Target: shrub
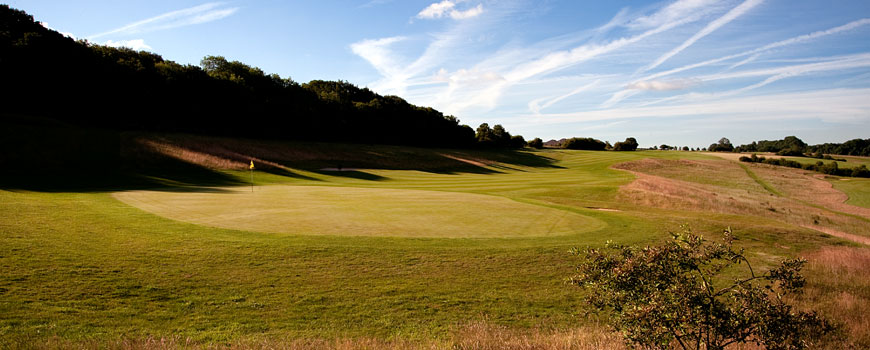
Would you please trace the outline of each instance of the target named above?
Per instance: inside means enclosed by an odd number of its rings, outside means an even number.
[[[788,156],[803,157],[804,155],[803,151],[799,148],[794,146],[789,148],[780,150],[776,154],[780,156]]]
[[[568,149],[581,150],[605,150],[606,145],[603,141],[591,138],[575,138],[568,139],[562,143],[562,148]]]
[[[852,169],[851,176],[853,177],[857,177],[870,178],[870,170],[863,164],[859,166]]]
[[[625,139],[625,141],[621,142],[616,142],[613,147],[613,151],[635,151],[638,147],[638,143],[635,138],[631,137]]]
[[[813,312],[796,311],[783,297],[799,292],[806,282],[799,273],[805,261],[801,259],[784,260],[780,266],[761,274],[756,273],[742,252],[732,246],[733,235],[730,229],[725,229],[723,243],[709,243],[685,227],[681,233],[672,233],[672,240],[662,245],[637,248],[608,243],[604,249],[572,250],[581,259],[577,273],[569,282],[587,289],[587,299],[596,309],[612,313],[612,326],[622,332],[628,342],[643,348],[671,349],[675,348],[722,349],[732,344],[752,342],[770,349],[802,349],[812,345],[813,341],[833,331],[831,324]],[[720,274],[736,265],[745,265],[746,275],[728,282]]]
[[[528,146],[534,148],[539,149],[543,148],[543,143],[542,139],[538,138],[535,138],[528,142]]]

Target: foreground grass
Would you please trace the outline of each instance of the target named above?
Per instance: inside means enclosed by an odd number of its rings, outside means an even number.
[[[550,159],[554,167],[501,163],[476,172],[442,172],[401,169],[359,169],[348,174],[292,168],[294,176],[258,173],[256,186],[316,186],[444,192],[492,196],[535,208],[560,211],[590,219],[596,226],[573,233],[490,238],[364,237],[333,234],[313,236],[216,228],[169,219],[126,205],[108,192],[58,192],[0,191],[0,338],[23,340],[16,345],[44,344],[48,347],[85,347],[89,344],[120,344],[132,338],[130,348],[149,348],[148,339],[166,339],[197,344],[256,344],[255,339],[287,339],[284,344],[322,340],[324,349],[340,343],[342,339],[361,339],[372,344],[463,345],[458,348],[487,348],[471,342],[478,336],[461,336],[464,325],[482,323],[480,336],[527,341],[535,329],[552,329],[538,335],[567,334],[581,325],[596,324],[588,315],[576,289],[563,283],[573,270],[569,247],[601,244],[608,239],[632,245],[657,241],[680,224],[689,223],[701,232],[715,232],[728,225],[734,226],[743,245],[757,251],[760,265],[825,244],[842,242],[760,217],[648,208],[618,201],[619,187],[635,179],[630,173],[609,168],[611,164],[650,157],[705,159],[709,157],[685,152],[592,152],[549,150],[533,154]],[[245,182],[249,174],[244,171],[223,171],[223,175]],[[595,339],[612,339],[602,332]],[[420,219],[420,226],[435,225]],[[485,220],[499,220],[498,214]]]

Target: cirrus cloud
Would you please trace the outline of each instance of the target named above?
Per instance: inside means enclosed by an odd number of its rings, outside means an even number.
[[[436,19],[445,17],[449,17],[455,20],[458,20],[472,18],[478,16],[483,13],[483,6],[480,4],[464,11],[456,9],[456,2],[449,0],[445,0],[440,2],[431,4],[417,14],[416,18],[425,19]]]

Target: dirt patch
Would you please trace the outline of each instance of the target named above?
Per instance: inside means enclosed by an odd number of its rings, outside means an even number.
[[[585,207],[588,209],[596,210],[600,211],[611,212],[620,212],[621,210],[609,208],[590,207]]]
[[[834,229],[815,225],[807,225],[803,227],[805,227],[837,237],[849,240],[854,242],[863,244],[870,245],[870,237],[861,236],[852,234]]]

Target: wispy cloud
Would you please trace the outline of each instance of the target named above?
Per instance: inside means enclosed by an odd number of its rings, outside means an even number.
[[[655,80],[634,82],[626,86],[626,89],[633,90],[669,91],[676,90],[682,90],[697,85],[697,81],[689,79],[675,79],[677,80],[657,81]]]
[[[730,121],[779,120],[817,119],[828,121],[835,121],[856,123],[861,122],[870,122],[870,99],[865,98],[870,95],[870,89],[831,89],[816,91],[730,98],[717,100],[666,106],[616,108],[568,113],[556,113],[537,116],[539,122],[556,124],[571,122],[581,122],[641,118],[671,118],[686,117],[727,116]]]
[[[696,42],[742,15],[763,2],[763,0],[747,0],[742,3],[728,12],[724,15],[711,22],[701,30],[685,41],[680,45],[661,56],[649,65],[642,70],[647,72],[657,67],[673,56],[679,53]]]
[[[89,36],[89,40],[111,35],[126,35],[157,31],[185,26],[205,23],[221,19],[229,16],[238,11],[239,7],[224,7],[225,4],[221,2],[212,2],[184,9],[169,12],[143,20],[131,23],[121,27],[104,32]]]
[[[106,46],[117,47],[124,47],[139,51],[144,50],[152,50],[152,47],[146,44],[143,39],[139,39],[125,40],[114,41],[110,39],[105,44]]]
[[[662,6],[637,10],[624,8],[599,26],[527,42],[513,38],[493,50],[496,42],[481,41],[506,23],[521,22],[535,3],[518,1],[486,2],[487,14],[478,20],[442,22],[441,32],[363,40],[351,45],[351,51],[374,66],[381,78],[368,85],[378,92],[399,94],[413,103],[429,105],[473,123],[497,116],[505,126],[570,123],[585,130],[588,124],[613,119],[721,116],[737,115],[747,119],[762,112],[778,118],[811,118],[844,121],[870,119],[870,103],[853,102],[868,90],[828,90],[822,94],[817,87],[790,94],[770,95],[771,85],[796,77],[809,77],[790,87],[790,91],[800,91],[814,81],[851,73],[861,74],[870,69],[870,53],[844,51],[838,56],[823,56],[812,46],[784,50],[783,48],[819,41],[820,45],[830,44],[824,38],[868,26],[870,18],[858,19],[839,26],[795,36],[795,28],[773,30],[757,37],[740,37],[748,27],[728,24],[758,19],[752,11],[767,11],[778,4],[763,5],[763,0],[674,0]],[[447,18],[459,5],[468,10],[468,2],[448,0],[432,3],[418,14],[418,18]],[[798,114],[793,106],[808,107],[807,100],[822,105],[845,103],[822,113],[816,105]],[[677,57],[683,62],[695,62],[664,71],[654,71]],[[806,99],[774,113],[777,104],[788,104],[790,98]],[[503,10],[507,3],[526,5],[514,12]],[[847,85],[828,85],[824,87],[863,87],[858,79]],[[761,42],[762,38],[778,37],[789,32],[785,40]],[[702,50],[697,48],[703,41],[712,41]],[[748,22],[754,31],[760,24]],[[665,53],[649,57],[649,52]]]
[[[554,98],[543,98],[534,100],[529,103],[529,108],[533,113],[538,114],[544,109],[549,107],[561,101],[585,91],[587,91],[593,88],[600,83],[600,80],[596,80],[590,83],[579,87],[573,90],[566,94],[561,95]]]
[[[456,2],[449,0],[444,0],[444,1],[433,3],[428,6],[420,12],[418,13],[416,17],[422,19],[435,19],[447,17],[457,20],[472,18],[478,16],[483,13],[483,4],[478,4],[477,6],[464,10],[456,10]]]

